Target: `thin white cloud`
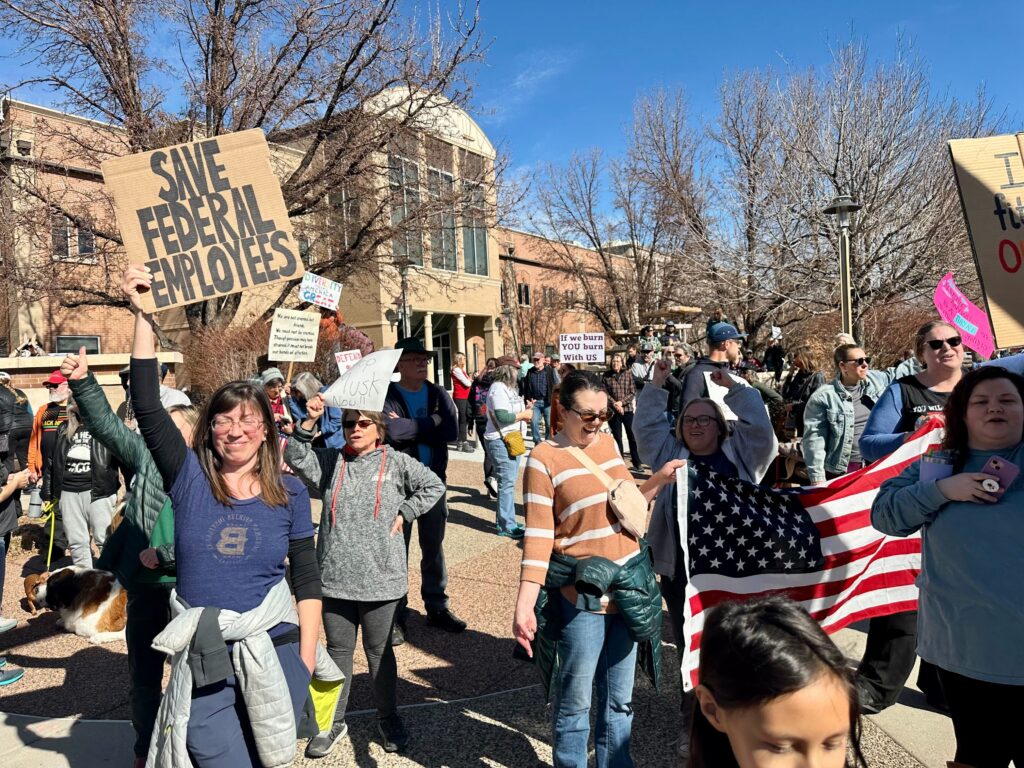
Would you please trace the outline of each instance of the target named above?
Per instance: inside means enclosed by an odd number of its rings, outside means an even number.
[[[541,90],[543,86],[568,70],[572,63],[572,56],[561,52],[540,52],[531,54],[526,64],[501,90],[500,94],[492,95],[484,105],[483,110],[491,124],[498,125],[503,123],[518,109],[524,106]]]

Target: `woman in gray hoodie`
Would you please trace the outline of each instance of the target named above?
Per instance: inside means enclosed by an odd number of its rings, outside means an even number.
[[[348,731],[345,719],[357,632],[362,629],[362,642],[369,666],[378,714],[378,729],[386,752],[399,752],[408,744],[408,735],[396,710],[397,666],[390,638],[399,600],[407,593],[407,566],[402,528],[404,519],[410,521],[430,510],[445,491],[445,485],[427,466],[384,444],[386,426],[380,413],[345,410],[341,418],[347,445],[343,448],[312,448],[313,431],[325,407],[319,394],[306,402],[308,416],[288,439],[284,455],[285,461],[311,490],[320,490],[324,503],[317,544],[323,591],[323,620],[329,654],[346,676],[333,727],[310,741],[305,756],[315,758],[327,756]]]

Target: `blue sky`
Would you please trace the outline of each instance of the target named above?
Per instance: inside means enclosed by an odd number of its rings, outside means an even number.
[[[967,2],[919,3],[865,1],[855,2],[749,2],[683,2],[628,0],[482,0],[482,17],[486,37],[493,39],[486,64],[478,71],[475,118],[494,143],[511,155],[512,167],[531,168],[548,162],[563,163],[573,151],[599,146],[614,154],[622,150],[634,100],[651,89],[684,87],[695,117],[715,117],[717,89],[723,75],[742,69],[802,69],[829,65],[829,46],[842,45],[853,37],[865,41],[873,58],[889,59],[902,33],[928,65],[934,89],[969,99],[983,83],[998,107],[1016,111],[1016,100],[1006,91],[997,90],[1013,81],[1013,69],[997,66],[997,50],[1013,51],[1013,31]]]

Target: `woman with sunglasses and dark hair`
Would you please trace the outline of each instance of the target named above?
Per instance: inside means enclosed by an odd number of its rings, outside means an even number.
[[[321,591],[308,493],[298,478],[282,475],[280,447],[269,400],[259,383],[238,381],[223,385],[211,395],[194,430],[191,449],[160,402],[155,332],[139,296],[150,289],[153,275],[141,265],[129,265],[121,286],[135,315],[130,392],[139,427],[173,505],[177,583],[170,607],[174,618],[153,644],[173,657],[170,683],[160,707],[148,758],[153,763],[219,768],[285,763],[293,757],[298,724],[307,699],[311,673],[326,674],[331,663],[316,659],[321,609]],[[290,566],[291,590],[285,578],[286,565]]]
[[[882,486],[872,505],[872,522],[881,532],[900,537],[922,532],[922,566],[919,578],[919,655],[936,666],[951,714],[957,739],[956,763],[981,768],[1006,768],[1012,759],[1017,766],[1024,765],[1024,737],[1020,727],[1024,704],[1024,657],[1020,645],[1024,632],[1023,580],[1019,563],[1024,546],[1024,478],[1016,473],[1024,464],[1024,378],[995,365],[968,372],[949,396],[945,412],[946,433],[943,446],[953,461],[947,477],[922,481],[922,462],[916,462]],[[1001,471],[1000,464],[1015,474]]]
[[[737,418],[731,425],[726,420],[720,407],[708,398],[696,398],[686,403],[673,430],[667,423],[664,415],[669,394],[665,387],[671,366],[662,360],[656,367],[652,384],[638,396],[634,424],[642,459],[652,467],[669,467],[683,460],[704,464],[723,476],[736,477],[751,483],[759,483],[778,452],[778,442],[770,419],[757,390],[738,380],[724,370],[716,370],[710,374],[712,382],[726,388],[725,402]],[[674,635],[678,648],[684,643],[685,590],[687,581],[681,551],[675,492],[670,490],[659,494],[647,531],[660,588],[667,605]],[[684,722],[692,707],[692,698],[683,695]],[[687,745],[684,738],[679,745],[680,752],[685,754]],[[674,484],[674,475],[667,481]]]
[[[702,632],[699,684],[696,690],[697,705],[692,730],[690,768],[763,768],[798,765],[813,768],[861,768],[867,765],[860,747],[861,731],[856,686],[843,654],[806,612],[785,597],[770,597],[741,602],[725,602],[709,610]]]
[[[311,491],[317,491],[324,500],[317,546],[323,593],[323,623],[330,655],[350,682],[357,634],[360,629],[373,687],[380,735],[386,752],[402,751],[408,743],[408,734],[398,714],[396,698],[397,668],[391,637],[397,607],[409,588],[402,524],[428,512],[444,493],[445,485],[425,464],[385,445],[386,427],[381,413],[343,410],[342,423],[346,442],[343,449],[313,447],[309,444],[326,405],[319,394],[305,402],[308,415],[288,438],[284,459]],[[348,732],[345,714],[351,684],[345,682],[332,727],[308,742],[306,757],[324,758]]]
[[[600,379],[588,372],[572,371],[563,379],[559,397],[565,421],[556,436],[534,447],[527,462],[524,485],[527,524],[513,630],[517,642],[536,660],[552,701],[554,767],[561,768],[587,767],[592,687],[597,689],[596,765],[606,768],[633,768],[630,754],[631,706],[638,641],[647,645],[645,672],[656,679],[660,650],[661,603],[646,545],[623,530],[609,502],[607,483],[586,465],[589,459],[614,481],[634,483],[611,435],[600,428],[611,416],[608,395]],[[640,489],[649,500],[654,497],[675,467],[650,477]]]

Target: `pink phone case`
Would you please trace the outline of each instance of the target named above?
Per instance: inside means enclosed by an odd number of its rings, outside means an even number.
[[[1020,468],[1014,464],[998,456],[992,456],[980,471],[985,474],[993,476],[999,480],[1000,491],[1004,492],[1009,489],[1015,479],[1020,472]]]

